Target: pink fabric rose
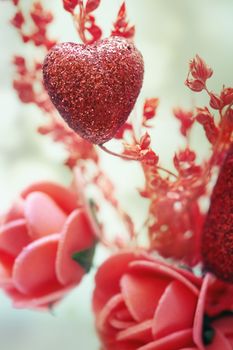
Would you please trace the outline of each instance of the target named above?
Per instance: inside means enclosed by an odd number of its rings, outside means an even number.
[[[19,199],[2,219],[0,230],[0,285],[13,300],[14,307],[45,308],[57,301],[70,289],[79,283],[85,273],[85,266],[74,260],[74,254],[88,254],[93,246],[95,239],[94,225],[83,204],[78,204],[78,199],[75,193],[58,184],[47,182],[36,183],[24,190]]]
[[[184,270],[154,259],[143,253],[124,252],[111,257],[99,268],[96,277],[96,286],[93,299],[93,306],[96,317],[96,325],[102,344],[103,350],[202,350],[206,349],[213,350],[233,350],[233,317],[222,314],[223,317],[209,318],[206,315],[204,324],[205,307],[208,297],[208,290],[213,278],[208,274],[203,280]],[[211,309],[211,303],[208,299],[208,304]]]

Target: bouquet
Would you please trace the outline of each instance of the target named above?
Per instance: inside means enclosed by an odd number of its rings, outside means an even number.
[[[11,22],[25,45],[33,45],[38,52],[37,58],[29,60],[19,54],[14,56],[15,73],[13,86],[23,104],[34,104],[46,117],[45,123],[38,128],[39,133],[62,145],[66,152],[65,164],[72,176],[72,183],[67,187],[51,181],[43,181],[30,184],[22,191],[6,213],[1,217],[0,236],[0,287],[11,298],[14,307],[48,311],[55,308],[70,291],[82,283],[83,277],[95,269],[95,283],[92,301],[92,306],[96,329],[103,350],[233,350],[233,88],[224,86],[220,92],[212,92],[207,84],[213,73],[212,69],[198,54],[190,61],[185,86],[193,92],[206,94],[209,105],[192,109],[174,108],[173,114],[180,124],[180,133],[185,141],[185,148],[175,151],[172,168],[165,168],[151,141],[155,121],[158,116],[159,98],[145,99],[140,116],[135,116],[134,107],[143,84],[144,68],[143,54],[138,50],[134,41],[135,28],[128,20],[125,1],[121,5],[109,37],[103,37],[103,32],[96,19],[95,12],[101,5],[101,0],[63,0],[63,7],[73,19],[77,32],[77,43],[60,43],[49,34],[55,17],[37,0],[26,14],[21,6],[23,0],[12,0],[15,12]],[[148,202],[147,214],[140,229],[136,228],[134,220],[119,200],[114,185],[102,167],[101,156],[103,152],[130,164],[137,164],[144,176],[144,187],[137,190],[140,197]],[[210,157],[198,163],[196,151],[191,147],[190,136],[197,123],[201,126],[211,149]],[[106,258],[96,263],[96,253],[104,247]],[[114,219],[123,229],[116,233]],[[109,226],[109,214],[114,218]]]

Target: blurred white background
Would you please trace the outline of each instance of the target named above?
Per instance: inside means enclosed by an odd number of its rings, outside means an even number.
[[[178,106],[189,108],[194,104],[203,104],[207,101],[204,97],[191,93],[184,85],[189,61],[197,52],[215,70],[209,86],[211,90],[219,91],[224,83],[227,87],[233,85],[233,72],[232,68],[233,56],[232,38],[233,34],[233,0],[143,0],[126,0],[130,22],[136,24],[136,44],[143,54],[145,62],[145,77],[144,84],[137,107],[137,113],[141,112],[143,100],[147,97],[161,97],[161,102],[152,136],[155,149],[159,154],[165,166],[169,164],[175,147],[182,146],[183,141],[178,134],[178,124],[172,117],[171,108]],[[22,53],[29,56],[33,53],[22,45],[16,31],[10,26],[9,21],[15,12],[10,0],[0,1],[0,104],[1,108],[0,141],[0,212],[4,212],[18,192],[29,183],[36,180],[47,179],[55,180],[68,185],[71,178],[69,172],[62,164],[64,153],[61,147],[52,143],[50,139],[39,135],[35,131],[37,126],[43,122],[43,116],[35,107],[21,104],[12,88],[13,69],[11,63],[13,54]],[[98,342],[95,336],[90,302],[93,285],[93,273],[85,278],[81,286],[71,293],[55,310],[54,315],[29,311],[12,309],[10,302],[4,295],[0,293],[0,349],[7,350],[49,349],[54,350],[70,348],[98,350]],[[119,160],[103,155],[103,164],[111,177],[117,185],[119,197],[126,208],[132,213],[142,214],[147,204],[137,196],[136,187],[142,186],[142,176],[136,164],[126,164]],[[50,33],[62,41],[76,41],[77,37],[70,16],[62,10],[62,0],[43,1],[56,15],[56,22]],[[98,22],[104,30],[105,37],[109,34],[112,23],[122,1],[116,0],[102,0],[102,5],[96,13]],[[200,157],[208,153],[208,146],[200,129],[198,127],[192,138],[192,143],[199,151]],[[21,0],[26,10],[32,4],[32,0]],[[141,215],[137,215],[140,224]]]

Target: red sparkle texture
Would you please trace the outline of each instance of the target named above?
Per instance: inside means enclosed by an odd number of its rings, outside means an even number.
[[[220,172],[216,185],[215,185],[211,199],[211,205],[204,226],[202,240],[202,253],[205,267],[216,275],[221,279],[233,283],[233,143],[228,152]]]
[[[103,40],[93,45],[83,45],[72,43],[65,43],[57,45],[49,52],[45,59],[43,67],[44,83],[52,102],[69,126],[83,138],[95,144],[102,144],[114,137],[119,128],[124,124],[134,106],[142,85],[144,69],[143,59],[140,53],[133,44],[123,38],[114,36]]]

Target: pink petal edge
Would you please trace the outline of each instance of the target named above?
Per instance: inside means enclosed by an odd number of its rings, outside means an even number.
[[[72,259],[73,254],[92,247],[94,243],[94,234],[88,220],[85,212],[81,209],[78,209],[71,213],[67,220],[65,224],[59,241],[56,262],[56,272],[58,280],[64,285],[71,283],[78,283],[81,279],[85,272],[84,268],[80,266],[77,262]]]
[[[2,251],[14,257],[16,257],[25,246],[30,243],[31,240],[28,235],[26,224],[26,220],[24,219],[18,219],[5,224],[0,227],[0,251]]]
[[[77,197],[75,193],[63,186],[57,183],[45,181],[41,182],[37,182],[27,187],[21,194],[21,195],[25,200],[29,194],[35,192],[42,192],[46,194],[54,200],[57,204],[66,214],[70,214],[71,212],[77,208]]]
[[[64,212],[60,209],[53,199],[46,194],[42,192],[33,192],[28,195],[25,201],[25,216],[30,234],[33,239],[37,239],[41,237],[60,232],[62,229],[67,217]]]
[[[136,350],[179,350],[184,347],[190,346],[192,342],[192,329],[187,329],[172,334],[158,340],[154,341],[139,348]]]
[[[55,262],[56,256],[59,237],[59,234],[54,234],[49,236],[41,238],[33,242],[23,249],[16,259],[14,264],[12,276],[15,287],[22,293],[27,295],[28,294],[34,293],[46,287],[47,283],[53,283],[58,284],[56,279],[55,268]]]

